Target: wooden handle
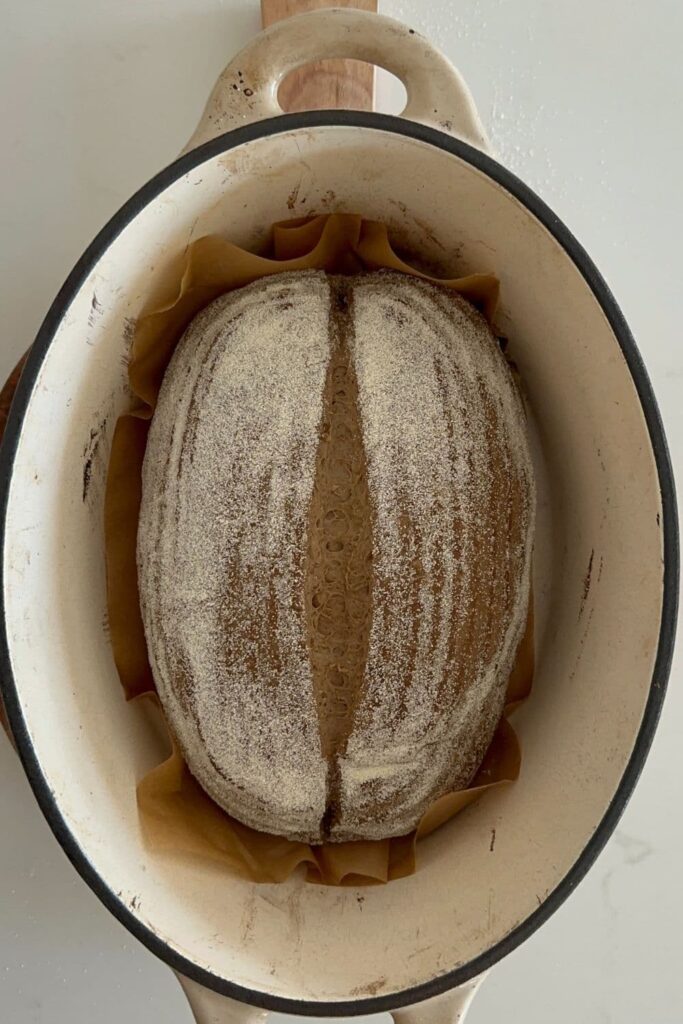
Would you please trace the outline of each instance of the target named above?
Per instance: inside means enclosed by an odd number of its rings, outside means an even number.
[[[290,112],[320,109],[339,109],[372,110],[374,98],[374,66],[362,62],[351,60],[323,60],[307,66],[290,74],[281,85],[278,97],[283,110]],[[377,13],[377,0],[261,0],[262,21],[264,29],[276,22],[297,14],[332,7],[356,8],[373,13]]]
[[[16,365],[7,379],[0,393],[0,442],[4,433],[12,400],[28,353],[25,353]]]
[[[28,354],[28,351],[21,358],[10,374],[0,392],[0,442],[4,433],[13,397],[25,362]],[[0,726],[6,731],[9,737],[9,729],[7,720],[1,698],[0,701]]]

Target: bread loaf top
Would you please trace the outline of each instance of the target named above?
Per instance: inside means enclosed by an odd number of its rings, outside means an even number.
[[[149,651],[158,692],[191,771],[211,796],[234,817],[256,828],[313,842],[398,835],[410,830],[433,799],[450,788],[466,785],[482,758],[502,711],[507,680],[524,626],[528,597],[534,509],[532,472],[523,410],[504,358],[484,319],[458,295],[423,281],[390,272],[339,278],[312,271],[267,278],[215,300],[190,324],[168,367],[153,420],[145,458],[138,542],[140,597]]]

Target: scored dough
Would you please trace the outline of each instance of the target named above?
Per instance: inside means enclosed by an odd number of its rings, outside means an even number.
[[[189,768],[211,797],[235,818],[257,829],[313,842],[399,835],[410,831],[435,797],[469,782],[489,744],[503,708],[506,684],[526,621],[534,514],[534,488],[523,407],[499,347],[481,314],[452,291],[392,271],[343,278],[309,271],[272,276],[218,298],[191,322],[167,369],[146,448],[138,542],[139,583],[144,624],[156,687]]]

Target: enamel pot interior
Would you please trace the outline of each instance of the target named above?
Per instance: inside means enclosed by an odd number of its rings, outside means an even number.
[[[676,548],[672,482],[657,411],[635,348],[607,289],[580,248],[538,199],[491,159],[437,132],[381,115],[323,114],[290,116],[231,132],[183,158],[151,182],[114,218],[81,260],[46,319],[15,401],[3,456],[4,523],[3,568],[5,699],[22,757],[41,805],[70,856],[101,898],[134,933],[180,971],[241,1000],[297,1012],[364,1012],[410,1003],[470,978],[515,946],[563,900],[606,840],[637,777],[656,721],[668,668],[675,611]],[[275,220],[338,209],[388,222],[397,241],[451,274],[494,270],[502,281],[499,321],[521,373],[533,412],[540,494],[535,576],[538,666],[532,697],[514,719],[523,747],[523,769],[517,784],[489,795],[421,844],[415,877],[363,890],[312,886],[298,877],[278,886],[251,885],[207,864],[151,856],[142,843],[135,801],[136,780],[159,758],[159,742],[141,708],[124,702],[107,637],[102,529],[105,470],[115,419],[128,403],[125,368],[132,322],[191,239],[217,232],[244,246],[258,246]]]

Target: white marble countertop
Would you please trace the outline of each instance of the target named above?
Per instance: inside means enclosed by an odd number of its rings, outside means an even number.
[[[676,0],[600,0],[550,4],[543,0],[380,0],[380,10],[411,23],[436,41],[465,74],[501,159],[539,192],[581,240],[605,275],[629,320],[654,383],[679,477],[683,468],[683,344],[680,339],[679,280],[681,273],[683,125],[683,6]],[[257,0],[26,0],[16,5],[4,0],[0,53],[3,153],[0,163],[0,303],[2,310],[0,373],[4,376],[31,341],[53,296],[84,247],[129,194],[178,152],[193,128],[222,64],[260,27]],[[683,984],[680,977],[683,819],[679,809],[683,699],[680,656],[675,662],[663,719],[642,779],[619,827],[588,877],[549,923],[491,973],[476,1001],[467,1024],[498,1024],[512,1016],[528,1024],[672,1024],[683,1020]],[[173,975],[123,930],[74,873],[39,813],[15,756],[0,738],[0,878],[0,1019],[12,1024],[121,1024],[189,1024],[189,1012]],[[385,78],[377,90],[380,110],[397,101]]]

